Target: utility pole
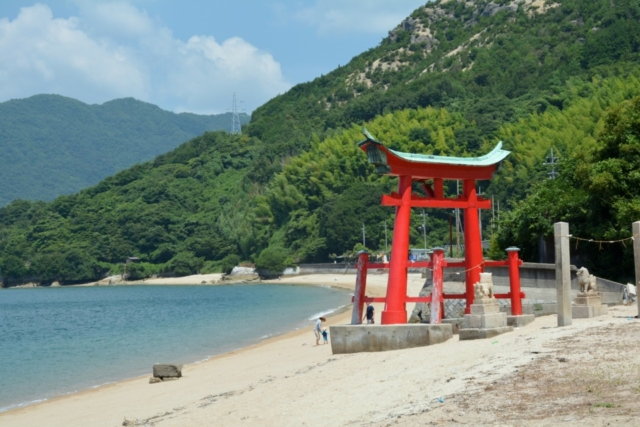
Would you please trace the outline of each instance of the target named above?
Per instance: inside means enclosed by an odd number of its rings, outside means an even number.
[[[385,238],[385,256],[388,252],[388,245],[387,228],[387,220],[386,220],[382,223],[384,224]]]
[[[460,227],[460,215],[459,208],[455,208],[456,222],[456,247],[457,255],[460,256],[460,237],[459,233]],[[456,198],[459,194],[459,180],[456,180]]]
[[[362,223],[362,231],[363,241],[363,245],[366,249],[366,236],[365,225],[366,224]]]
[[[491,203],[492,208],[492,212],[491,231],[492,235],[494,234],[495,228],[495,206],[494,195],[492,195],[492,205]]]
[[[551,167],[551,171],[547,173],[551,179],[555,179],[559,174],[555,169],[558,159],[559,161],[559,157],[554,156],[553,149],[552,147],[550,150],[550,155],[551,156],[547,157],[547,161],[542,164],[546,165],[550,165]]]
[[[426,214],[425,209],[422,209],[422,217],[423,221],[421,227],[423,232],[424,244],[424,251],[423,260],[426,260],[427,256],[427,250],[426,229]],[[425,268],[425,278],[428,273],[427,268]]]
[[[424,243],[424,257],[426,258],[427,253],[427,249],[426,230],[426,216],[425,209],[422,209],[423,224],[422,224]]]
[[[480,209],[478,209],[479,223],[479,228],[481,244],[482,245],[483,236],[482,233],[482,210]],[[481,195],[481,188],[482,187],[478,186],[478,190],[477,194],[479,198]]]
[[[449,213],[449,246],[450,258],[453,258],[453,248],[452,221],[452,215],[453,214]]]

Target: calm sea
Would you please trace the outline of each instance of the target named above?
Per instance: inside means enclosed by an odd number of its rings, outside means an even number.
[[[0,290],[0,411],[64,394],[140,375],[150,374],[153,363],[186,363],[200,361],[214,355],[250,345],[268,337],[303,327],[310,327],[314,319],[349,303],[351,294],[331,288],[264,284],[259,285],[205,286],[133,286],[15,289]],[[310,328],[309,343],[313,342]]]

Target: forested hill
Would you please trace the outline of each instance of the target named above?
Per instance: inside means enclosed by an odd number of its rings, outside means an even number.
[[[342,127],[371,120],[378,115],[406,108],[441,107],[460,112],[477,126],[455,135],[455,144],[474,151],[478,149],[482,139],[491,139],[500,125],[535,112],[542,112],[551,105],[562,109],[562,99],[558,99],[558,91],[569,77],[618,73],[605,67],[626,62],[637,63],[640,40],[640,13],[638,0],[525,0],[473,1],[451,0],[430,2],[418,9],[389,33],[380,45],[359,55],[347,64],[309,83],[298,85],[254,111],[249,132],[266,143],[263,159],[270,159],[277,164],[280,157],[306,150],[310,145],[310,133],[314,132],[321,138]],[[260,178],[260,170],[254,176]]]
[[[609,157],[622,151],[614,147],[626,132],[615,127],[617,116],[632,136],[623,152],[634,153],[633,108],[626,103],[640,94],[639,52],[640,46],[640,6],[638,0],[431,1],[408,17],[378,45],[327,75],[295,87],[256,110],[241,136],[208,132],[149,162],[127,169],[77,194],[60,197],[51,203],[14,202],[0,211],[0,271],[5,284],[31,277],[46,283],[59,279],[63,283],[94,279],[117,272],[126,256],[137,256],[143,261],[127,271],[135,278],[159,272],[182,274],[223,269],[242,260],[276,268],[295,263],[322,260],[361,248],[362,224],[366,229],[366,247],[373,251],[385,250],[384,223],[392,225],[394,211],[380,206],[380,195],[393,189],[396,180],[378,176],[355,145],[362,125],[390,148],[411,152],[467,156],[485,153],[500,139],[511,153],[490,185],[481,182],[483,194],[495,197],[502,207],[500,219],[511,227],[483,227],[484,238],[492,238],[494,255],[508,245],[519,245],[526,260],[535,261],[537,240],[552,235],[552,221],[572,218],[578,231],[591,238],[624,235],[627,220],[640,212],[640,199],[629,189],[640,185],[634,179],[632,160],[620,166]],[[627,264],[604,266],[599,257],[580,244],[594,272],[614,279],[627,275],[630,245],[612,253]],[[427,209],[428,246],[448,243],[448,211]],[[552,147],[566,165],[578,165],[578,176],[565,169],[557,183],[565,189],[548,188],[546,157]],[[606,203],[596,200],[614,176],[628,177],[621,188],[614,189]],[[421,217],[415,212],[410,244],[422,247]],[[555,203],[559,194],[577,194],[560,205]],[[591,162],[597,162],[599,174],[589,176]],[[444,189],[449,196],[455,195],[455,182]],[[608,110],[623,112],[606,120]]]
[[[88,105],[76,100],[56,95],[38,95],[26,99],[12,100],[0,104],[0,207],[15,199],[40,200],[51,200],[62,194],[69,194],[97,183],[104,178],[142,161],[146,161],[177,146],[184,141],[209,130],[231,130],[231,113],[218,115],[175,114],[161,109],[156,106],[130,98],[114,100],[100,105]],[[243,114],[240,120],[244,123],[248,122],[249,117]]]

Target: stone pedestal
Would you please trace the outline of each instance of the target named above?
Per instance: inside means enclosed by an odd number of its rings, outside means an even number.
[[[476,299],[470,308],[471,313],[464,316],[464,321],[463,328],[459,330],[459,340],[467,340],[489,338],[499,335],[503,333],[512,331],[513,327],[507,325],[507,317],[506,313],[500,311],[499,304],[495,298],[484,298]]]
[[[330,326],[331,347],[333,354],[343,354],[365,352],[373,352],[395,350],[432,345],[444,342],[453,337],[452,325],[448,324],[397,324],[393,325],[352,325]]]
[[[572,318],[588,318],[597,317],[608,313],[608,306],[602,303],[601,294],[594,292],[595,293],[588,292],[590,293],[580,293],[576,298],[572,307]]]

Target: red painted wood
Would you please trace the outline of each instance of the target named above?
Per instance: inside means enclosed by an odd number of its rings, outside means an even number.
[[[444,180],[441,178],[434,178],[434,186],[435,198],[440,199],[444,199],[444,190],[443,186]]]
[[[415,297],[405,296],[405,302],[425,302],[430,303],[432,299],[432,296],[419,297]],[[367,297],[366,295],[363,299],[364,303],[369,302],[382,303],[386,302],[386,297]],[[456,299],[465,299],[467,295],[463,294],[443,294],[443,300]],[[510,299],[512,294],[508,293],[506,294],[494,294],[495,299]],[[522,292],[520,294],[521,298],[525,298],[526,294]],[[356,297],[351,297],[351,301],[352,303]]]
[[[521,290],[520,281],[518,251],[516,248],[510,248],[507,250],[508,254],[509,271],[511,302],[511,307],[512,315],[522,315],[522,304],[520,296]]]
[[[475,182],[472,178],[464,181],[463,186],[464,195],[469,203],[469,207],[464,210],[464,225],[466,276],[466,303],[465,314],[469,314],[471,306],[474,300],[474,284],[478,283],[480,279],[480,273],[482,270],[483,257],[479,224],[479,219],[477,205],[475,202],[477,197],[476,194]]]
[[[382,312],[381,319],[381,324],[405,324],[407,320],[406,304],[405,301],[407,289],[407,266],[409,247],[409,235],[411,208],[412,176],[400,176],[398,186],[402,201],[396,210],[396,216],[394,224],[392,247],[392,254],[390,264],[385,307]]]
[[[491,180],[497,165],[479,166],[452,165],[450,164],[423,164],[411,162],[388,154],[387,161],[391,171],[386,175],[395,176],[410,176],[417,180],[437,178],[452,180],[464,180],[468,179],[481,180]]]
[[[411,200],[411,207],[427,208],[466,209],[469,207],[474,207],[480,209],[491,209],[491,200],[487,199],[481,199],[470,201],[464,198],[460,198],[456,199],[452,198],[428,198],[416,195],[412,195]],[[381,204],[384,206],[399,206],[403,203],[400,198],[392,194],[382,196]]]
[[[484,264],[485,267],[495,267],[508,266],[508,261],[485,261]]]
[[[389,263],[371,263],[367,265],[367,269],[371,270],[372,269],[388,269],[389,267]]]

